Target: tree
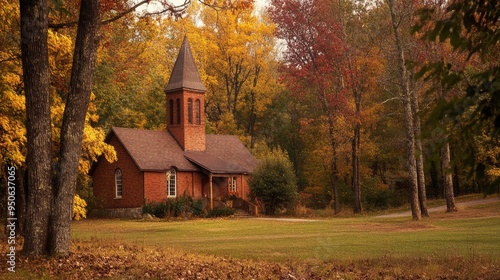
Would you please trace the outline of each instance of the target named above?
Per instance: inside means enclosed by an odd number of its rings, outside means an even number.
[[[316,106],[320,111],[328,128],[328,138],[331,151],[330,165],[331,175],[330,182],[333,195],[333,205],[336,214],[340,211],[338,187],[339,178],[338,173],[337,155],[338,141],[336,133],[337,123],[343,112],[347,107],[347,90],[345,84],[345,65],[344,54],[346,50],[345,35],[342,31],[342,26],[337,18],[330,15],[330,2],[324,1],[274,0],[269,10],[272,20],[277,24],[277,36],[285,41],[287,48],[284,54],[285,63],[283,78],[290,91],[298,97],[312,96],[316,102]]]
[[[48,48],[47,44],[48,22],[48,5],[46,0],[31,1],[20,0],[21,28],[21,45],[24,87],[26,99],[27,126],[27,144],[28,152],[26,160],[28,167],[28,187],[26,221],[26,239],[23,249],[26,254],[33,255],[45,254],[48,250],[49,222],[50,210],[52,201],[51,154],[51,139],[49,77]]]
[[[280,150],[276,150],[271,153],[262,159],[252,175],[249,182],[250,188],[250,196],[254,199],[262,201],[264,204],[266,214],[271,215],[276,214],[278,210],[286,209],[293,205],[293,203],[297,196],[297,181],[291,164],[286,154]]]
[[[412,100],[410,86],[410,75],[406,65],[406,61],[404,47],[404,43],[401,38],[401,32],[396,13],[396,7],[393,0],[386,0],[389,8],[397,52],[397,58],[399,81],[399,86],[401,94],[401,98],[403,103],[406,135],[407,164],[409,173],[410,191],[410,197],[412,212],[412,216],[413,220],[421,220],[421,212],[419,198],[418,178],[416,157],[414,112],[412,108]]]
[[[439,106],[434,114],[441,120],[452,119],[455,124],[462,123],[463,125],[460,133],[471,139],[487,130],[493,135],[497,143],[500,130],[500,87],[498,81],[500,74],[500,65],[497,54],[499,49],[500,32],[497,27],[500,16],[500,2],[492,1],[457,0],[447,2],[437,7],[432,6],[423,8],[418,11],[420,21],[414,26],[413,32],[421,32],[424,39],[434,42],[449,42],[455,53],[464,55],[465,59],[463,65],[447,60],[431,61],[424,65],[418,74],[421,77],[435,81],[437,89],[442,88],[445,92],[454,88],[459,88],[462,94],[453,99],[445,100],[439,100],[446,106]],[[484,163],[477,162],[477,157],[468,151],[467,163],[475,169],[475,176],[481,178],[486,176]],[[500,186],[500,177],[492,183],[493,188]],[[435,16],[442,13],[441,7],[444,7],[444,16]],[[454,211],[451,201],[448,211]]]
[[[23,67],[23,78],[25,87],[27,122],[27,142],[28,152],[27,156],[28,174],[27,218],[24,253],[29,255],[56,254],[64,255],[69,253],[70,226],[71,210],[75,189],[85,120],[93,83],[100,22],[100,8],[115,13],[113,17],[104,21],[104,23],[119,19],[135,10],[139,6],[151,1],[142,1],[117,13],[115,9],[119,6],[113,1],[100,3],[100,0],[81,0],[78,21],[58,24],[50,23],[51,28],[60,28],[77,25],[77,31],[69,89],[63,115],[59,148],[57,152],[57,163],[52,171],[50,96],[50,79],[47,38],[49,23],[49,5],[46,0],[38,0],[34,1],[20,0],[21,22],[21,47]],[[169,3],[163,3],[166,12],[177,14],[185,10],[191,1],[188,1],[177,7]],[[247,1],[238,1],[234,3],[229,1],[223,6],[247,6]],[[56,178],[50,178],[53,173]]]
[[[208,81],[207,104],[206,111],[210,122],[215,124],[215,132],[220,133],[236,133],[247,136],[250,149],[254,148],[255,144],[261,137],[259,127],[265,120],[264,112],[280,88],[275,74],[277,67],[277,55],[275,49],[274,26],[266,16],[259,17],[253,13],[252,6],[246,9],[218,11],[202,8],[199,15],[204,25],[199,30],[206,43],[199,51],[209,58],[203,65],[205,73],[212,79]]]

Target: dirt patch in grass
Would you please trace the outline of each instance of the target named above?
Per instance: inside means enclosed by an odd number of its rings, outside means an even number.
[[[396,223],[392,222],[390,223],[378,222],[368,223],[364,223],[357,225],[352,225],[353,229],[370,232],[370,231],[377,232],[402,232],[423,231],[438,228],[430,223],[408,221],[404,221],[400,223]]]
[[[440,220],[447,219],[464,219],[479,218],[483,218],[500,217],[500,201],[489,204],[482,204],[466,206],[460,206],[457,212],[447,213],[443,211],[434,213],[431,216],[431,218]]]

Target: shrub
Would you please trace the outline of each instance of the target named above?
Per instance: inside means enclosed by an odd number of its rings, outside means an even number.
[[[307,187],[303,190],[302,195],[303,199],[302,200],[303,205],[304,205],[309,208],[316,209],[323,209],[327,206],[329,201],[325,192],[326,192],[324,187]]]
[[[73,219],[75,220],[79,220],[85,218],[86,218],[87,210],[86,208],[87,204],[85,200],[81,198],[80,197],[79,195],[75,195],[73,203]]]
[[[287,155],[281,151],[273,151],[260,162],[249,181],[250,189],[250,195],[253,199],[262,201],[264,204],[266,214],[276,214],[277,211],[291,206],[297,197],[297,182],[292,165],[289,160]]]
[[[363,190],[362,194],[364,198],[364,207],[368,210],[383,210],[392,207],[397,207],[403,205],[407,201],[408,197],[406,189],[399,190],[391,188],[387,185],[382,183],[379,178],[373,177],[368,177],[363,179]]]
[[[225,217],[229,216],[234,215],[235,211],[234,209],[226,207],[218,207],[209,211],[207,215],[208,218],[221,217]]]
[[[160,218],[167,216],[167,212],[169,212],[170,205],[168,201],[163,201],[165,202],[156,203],[158,202],[153,202],[147,203],[143,205],[143,213],[147,213]]]
[[[143,204],[143,213],[147,213],[155,216],[160,218],[171,217],[182,217],[186,218],[192,215],[197,216],[203,216],[204,212],[204,207],[202,199],[195,200],[190,196],[184,195],[182,196],[168,199],[162,202],[151,202]]]

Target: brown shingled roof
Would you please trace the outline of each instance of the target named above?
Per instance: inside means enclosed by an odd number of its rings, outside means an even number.
[[[231,135],[222,135],[206,134],[206,153],[214,155],[228,162],[228,164],[237,165],[241,166],[247,173],[252,173],[256,166],[257,162],[253,156],[243,144],[237,136]]]
[[[185,157],[198,166],[214,174],[245,174],[253,172],[256,165],[256,161],[239,139],[235,136],[227,135],[206,135],[206,151],[200,152],[185,152]]]
[[[198,171],[199,167],[215,174],[243,174],[252,173],[256,166],[257,162],[243,144],[236,136],[226,135],[206,135],[206,151],[200,152],[193,152],[183,151],[181,147],[168,131],[161,131],[147,130],[113,127],[110,133],[114,133],[133,159],[136,164],[141,171],[164,171],[174,167],[182,171]]]
[[[186,37],[185,37],[179,52],[177,59],[175,63],[168,83],[164,90],[166,93],[176,91],[182,89],[186,89],[197,92],[205,92],[206,88],[202,82],[191,51],[190,45]]]
[[[183,171],[195,171],[199,169],[183,156],[184,151],[169,132],[165,131],[146,130],[125,128],[113,127],[112,131],[123,145],[138,167],[142,171],[164,171],[173,167]]]

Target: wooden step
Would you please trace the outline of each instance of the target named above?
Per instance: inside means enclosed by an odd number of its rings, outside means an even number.
[[[243,210],[239,209],[237,209],[234,214],[233,217],[238,218],[250,218],[254,216],[251,215],[247,212]]]

